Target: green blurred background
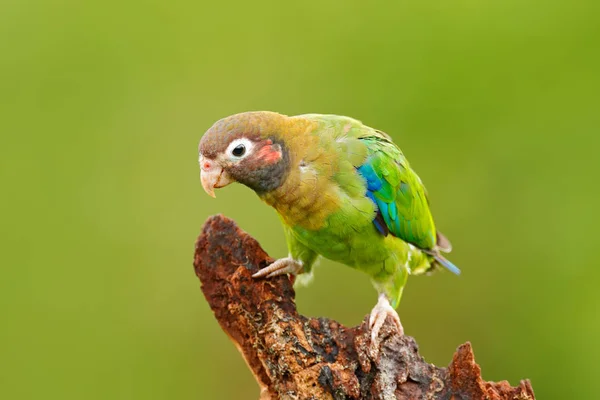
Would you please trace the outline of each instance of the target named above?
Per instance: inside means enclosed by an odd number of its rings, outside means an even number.
[[[598,232],[599,58],[600,28],[598,2],[460,1],[290,2],[32,1],[6,0],[0,4],[0,174],[2,185],[0,311],[0,399],[257,399],[259,390],[240,356],[218,326],[201,293],[191,265],[195,239],[206,217],[219,212],[233,218],[276,258],[287,253],[277,216],[249,190],[236,184],[218,192],[218,200],[209,199],[200,186],[196,147],[202,133],[217,119],[244,110],[273,110],[288,114],[316,112],[349,115],[392,134],[428,187],[438,227],[452,239],[455,249],[451,258],[464,272],[459,278],[446,273],[410,279],[399,311],[408,334],[416,337],[427,361],[446,366],[458,344],[471,340],[486,380],[530,378],[539,399],[592,399],[600,354]],[[299,311],[310,316],[326,316],[357,325],[374,304],[377,296],[364,275],[325,260],[317,271],[314,284],[297,292]]]

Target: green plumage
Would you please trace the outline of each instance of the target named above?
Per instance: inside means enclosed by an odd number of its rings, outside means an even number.
[[[436,232],[423,185],[409,165],[401,151],[388,136],[353,119],[330,115],[306,115],[297,117],[315,122],[315,128],[308,133],[317,139],[318,145],[310,149],[294,148],[294,141],[290,141],[290,151],[304,154],[300,168],[291,170],[291,181],[297,179],[301,182],[298,195],[311,197],[311,191],[318,190],[324,196],[335,196],[333,201],[325,204],[326,212],[320,214],[319,204],[312,203],[304,207],[288,204],[284,207],[266,198],[282,215],[291,256],[303,262],[305,272],[309,273],[318,254],[365,272],[370,275],[377,289],[387,295],[393,307],[397,307],[408,274],[422,272],[430,268],[432,256],[420,250],[436,251]],[[302,218],[284,214],[305,213],[318,215],[321,220],[311,226],[300,222]],[[374,222],[379,212],[390,234],[386,235],[379,231]],[[283,190],[294,190],[286,186]]]
[[[450,243],[436,230],[430,211],[425,189],[401,151],[387,135],[348,117],[314,114],[290,117],[270,112],[253,112],[233,115],[216,122],[203,137],[199,146],[203,184],[208,193],[232,181],[238,181],[253,189],[268,204],[276,209],[283,222],[291,259],[278,264],[273,268],[284,268],[293,260],[294,268],[281,273],[303,271],[307,277],[319,255],[363,271],[371,277],[378,291],[386,296],[393,307],[397,307],[408,275],[422,273],[438,263],[458,274],[458,269],[440,255],[440,251],[450,251]],[[241,155],[231,153],[233,148],[242,145],[247,151]],[[374,309],[376,315],[382,307]]]

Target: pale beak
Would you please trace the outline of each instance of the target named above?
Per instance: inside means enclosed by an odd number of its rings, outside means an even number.
[[[223,187],[233,182],[234,181],[224,169],[214,160],[206,159],[201,156],[199,160],[201,168],[201,181],[203,188],[207,194],[214,198],[215,198],[214,189]]]

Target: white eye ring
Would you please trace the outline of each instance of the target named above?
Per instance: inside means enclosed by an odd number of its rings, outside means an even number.
[[[226,155],[232,159],[237,160],[243,159],[249,155],[252,151],[254,147],[254,143],[246,138],[240,138],[232,141],[229,145],[226,150]],[[244,150],[242,154],[238,155],[234,155],[234,150],[240,146],[243,146]]]

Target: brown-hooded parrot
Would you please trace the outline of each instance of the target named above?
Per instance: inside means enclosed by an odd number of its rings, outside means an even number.
[[[271,277],[283,274],[299,275],[297,281],[304,281],[312,275],[312,268],[319,255],[369,274],[380,298],[370,314],[371,348],[375,353],[379,345],[378,333],[387,315],[391,315],[401,333],[403,329],[395,309],[399,304],[403,289],[409,274],[420,274],[439,264],[456,274],[461,271],[439,253],[451,251],[450,242],[435,228],[425,188],[398,146],[384,133],[349,117],[315,114],[288,116],[272,112],[247,112],[230,116],[217,121],[202,137],[199,146],[199,158],[202,186],[214,198],[214,189],[238,182],[250,188],[266,203],[274,208],[281,219],[289,250],[289,256],[278,260],[255,274],[256,278]]]

